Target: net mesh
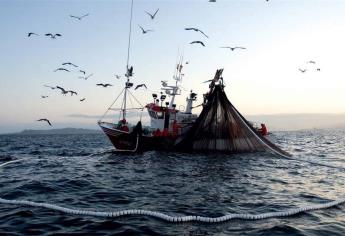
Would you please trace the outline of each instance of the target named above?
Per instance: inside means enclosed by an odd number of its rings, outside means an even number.
[[[203,109],[195,123],[188,132],[182,139],[178,146],[186,150],[209,151],[215,150],[233,153],[268,151],[276,153],[285,156],[290,156],[289,154],[278,147],[262,136],[237,110],[228,99],[225,93],[221,75],[222,70],[217,70],[215,77],[211,82],[210,87],[210,92],[206,95]]]

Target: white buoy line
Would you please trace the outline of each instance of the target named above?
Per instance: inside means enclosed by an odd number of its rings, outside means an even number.
[[[53,210],[69,214],[102,217],[118,218],[118,217],[139,215],[152,217],[160,219],[169,222],[189,222],[194,221],[194,222],[217,223],[224,222],[237,219],[238,220],[259,220],[271,218],[284,217],[292,216],[304,212],[325,209],[333,207],[345,203],[345,198],[340,199],[318,204],[313,204],[306,206],[293,209],[289,209],[284,211],[262,213],[260,214],[248,214],[244,213],[240,214],[235,213],[229,214],[219,217],[206,217],[194,215],[182,216],[173,216],[159,212],[155,211],[144,210],[138,209],[134,209],[114,211],[93,211],[80,209],[76,209],[64,207],[53,204],[36,202],[24,200],[10,200],[4,199],[0,197],[0,203],[5,204],[22,205],[27,206],[44,208]],[[13,163],[19,162],[26,159],[21,159],[10,161],[0,164],[0,168]],[[41,159],[29,159],[37,161]]]

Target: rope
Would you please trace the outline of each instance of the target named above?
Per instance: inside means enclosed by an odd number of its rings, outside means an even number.
[[[232,220],[259,220],[271,218],[282,217],[287,217],[291,216],[308,211],[312,211],[330,208],[345,203],[345,198],[324,203],[311,205],[283,211],[262,213],[260,214],[245,214],[247,213],[239,214],[236,213],[232,214],[227,214],[223,216],[219,217],[205,217],[196,215],[180,216],[172,216],[161,212],[137,209],[122,210],[116,211],[93,211],[80,209],[76,209],[64,207],[58,205],[47,203],[36,202],[24,200],[10,200],[4,199],[0,197],[0,203],[5,204],[22,205],[27,206],[44,208],[69,214],[102,217],[119,218],[117,217],[138,215],[147,216],[160,219],[165,221],[174,223],[183,222],[194,222],[217,223],[224,222]],[[22,159],[2,163],[0,167],[3,167],[9,164],[21,161]],[[38,159],[31,159],[34,160],[40,160]]]
[[[100,117],[99,121],[101,121],[112,107],[117,100],[124,91],[124,88],[121,92],[112,103],[103,115]]]

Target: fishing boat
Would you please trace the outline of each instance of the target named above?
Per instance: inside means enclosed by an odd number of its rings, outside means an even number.
[[[98,124],[114,146],[117,151],[125,151],[129,152],[153,150],[170,150],[174,148],[176,140],[187,132],[196,120],[198,116],[192,113],[193,106],[193,102],[197,100],[197,94],[191,90],[186,100],[185,110],[178,109],[175,101],[177,96],[181,95],[181,84],[184,74],[182,73],[183,63],[182,58],[177,65],[173,78],[175,81],[174,85],[170,85],[165,81],[161,81],[162,85],[161,92],[152,94],[152,102],[142,106],[138,99],[134,96],[131,90],[134,84],[129,80],[133,75],[133,67],[129,68],[126,74],[127,80],[123,89],[117,98],[107,110],[107,111],[98,122]],[[141,119],[143,114],[140,114],[138,122],[135,124],[128,123],[127,115],[130,110],[137,110],[142,112],[146,109],[150,120],[150,125],[143,127]],[[103,121],[102,119],[109,111],[118,111],[120,114],[118,120],[114,122]],[[121,96],[122,98],[121,107],[112,107]],[[129,99],[136,102],[137,107],[128,107]],[[170,97],[169,102],[167,97]]]

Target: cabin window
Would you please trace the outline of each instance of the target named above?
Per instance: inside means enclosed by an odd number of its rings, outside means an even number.
[[[155,112],[151,111],[149,111],[149,115],[154,118],[157,119],[157,116]]]
[[[158,118],[159,119],[163,119],[164,115],[163,112],[158,112],[156,113]]]

